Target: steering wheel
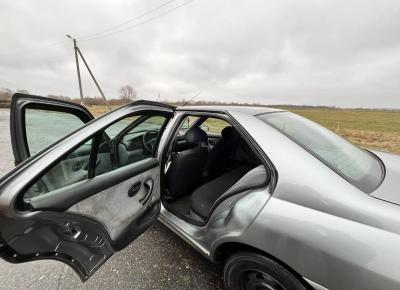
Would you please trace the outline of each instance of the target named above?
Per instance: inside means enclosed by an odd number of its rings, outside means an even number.
[[[150,130],[146,132],[145,132],[142,137],[143,138],[142,141],[145,148],[148,152],[153,153],[156,143],[158,135],[158,130]]]

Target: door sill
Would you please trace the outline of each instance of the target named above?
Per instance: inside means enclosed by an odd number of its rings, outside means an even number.
[[[162,204],[161,207],[161,211],[158,220],[164,225],[181,238],[208,259],[210,259],[210,251],[195,238],[197,236],[200,240],[202,236],[201,233],[203,229],[192,224],[188,223],[181,219],[177,217],[172,213],[166,209]]]

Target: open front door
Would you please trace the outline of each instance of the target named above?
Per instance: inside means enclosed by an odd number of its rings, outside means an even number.
[[[0,180],[0,256],[9,262],[18,263],[41,259],[56,259],[68,264],[86,281],[114,252],[124,248],[148,228],[156,219],[160,210],[160,169],[157,157],[158,143],[166,125],[172,116],[174,108],[170,106],[153,102],[141,101],[132,103],[85,125],[73,133],[63,132],[66,136],[51,139],[51,145],[41,143],[48,133],[52,136],[51,125],[60,121],[59,113],[70,114],[71,122],[76,122],[75,117],[84,122],[92,117],[79,106],[63,110],[71,103],[64,103],[60,111],[60,101],[53,104],[51,99],[32,97],[29,103],[27,96],[18,95],[13,101],[12,131],[14,143],[25,139],[24,145],[13,143],[14,149],[21,161],[32,154],[31,158],[22,163]],[[30,108],[39,108],[46,120],[38,116],[28,116]],[[63,117],[64,126],[70,126]]]
[[[84,107],[78,104],[55,99],[41,97],[17,93],[12,97],[10,122],[12,146],[16,165],[45,148],[49,145],[57,141],[67,134],[79,128],[94,118],[90,112]]]

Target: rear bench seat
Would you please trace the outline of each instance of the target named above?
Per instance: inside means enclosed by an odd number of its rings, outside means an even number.
[[[231,171],[222,175],[211,181],[197,188],[190,196],[190,206],[192,211],[204,220],[208,218],[211,209],[213,205],[220,197],[223,198],[250,189],[263,187],[269,183],[270,175],[266,170],[264,166],[262,165],[256,167],[247,165],[238,167]]]

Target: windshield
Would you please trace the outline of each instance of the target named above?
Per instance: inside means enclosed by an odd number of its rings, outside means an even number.
[[[376,189],[381,183],[383,172],[381,164],[378,159],[368,152],[359,148],[325,128],[309,120],[292,113],[286,112],[281,112],[277,113],[268,113],[256,116],[278,130],[283,133],[323,162],[355,186],[366,193],[370,193]]]

